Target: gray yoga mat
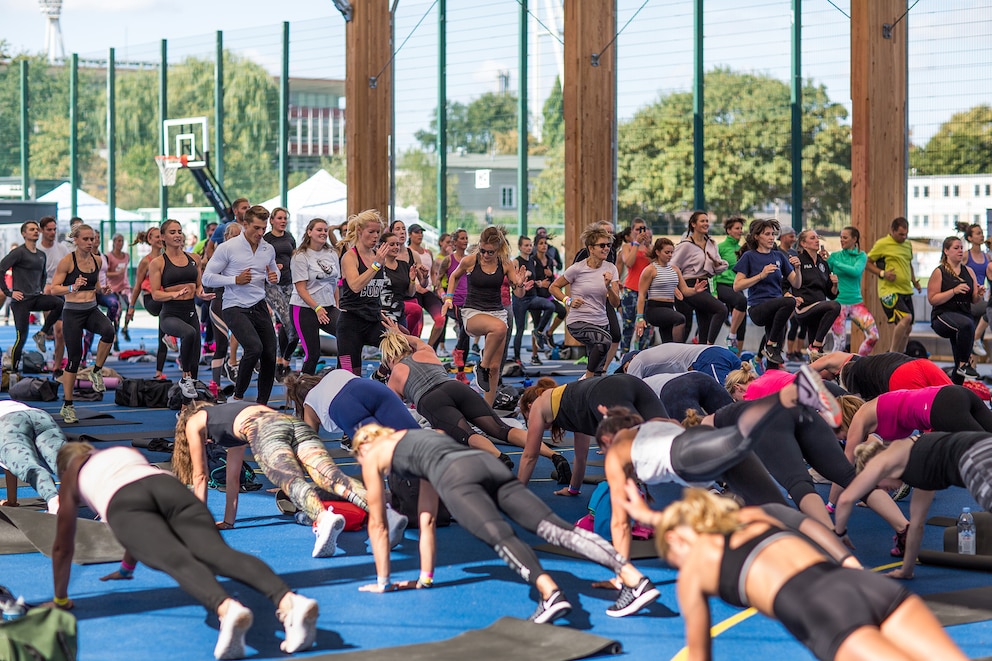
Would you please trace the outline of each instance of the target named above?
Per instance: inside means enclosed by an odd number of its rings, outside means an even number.
[[[593,656],[622,653],[622,645],[617,641],[583,632],[567,627],[533,623],[515,618],[504,617],[484,629],[468,631],[448,640],[364,651],[312,656],[310,661],[463,661],[467,659],[512,659],[516,661],[571,661]]]
[[[55,538],[57,517],[45,512],[20,507],[16,508],[0,507],[0,554],[22,553],[38,551],[51,558],[51,551]],[[120,561],[124,554],[124,550],[105,523],[86,519],[77,519],[77,525],[73,563],[82,565]]]
[[[944,627],[992,620],[992,588],[984,587],[927,595],[923,597],[928,606]]]
[[[632,539],[631,542],[629,560],[646,559],[655,559],[658,557],[656,547],[653,539],[644,540],[640,539]],[[570,550],[548,543],[543,543],[533,546],[534,550],[579,559],[585,559],[584,557]]]

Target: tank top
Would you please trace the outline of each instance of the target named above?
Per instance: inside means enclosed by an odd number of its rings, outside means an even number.
[[[418,407],[421,398],[436,387],[450,380],[448,374],[442,365],[417,362],[411,355],[403,358],[400,362],[408,367],[409,373],[404,388],[404,397]]]
[[[535,267],[536,280],[549,280],[549,284],[555,280],[552,260],[546,256],[546,261],[542,262],[535,252],[532,260]],[[549,287],[542,287],[535,285],[534,290],[537,296],[543,298],[548,298],[551,296]]]
[[[932,308],[931,319],[935,319],[939,315],[946,312],[954,312],[970,316],[972,295],[972,291],[975,285],[968,270],[962,266],[960,272],[960,276],[956,276],[943,266],[939,270],[941,281],[941,293],[950,290],[962,283],[969,284],[969,291],[965,293],[956,293],[947,301]]]
[[[428,480],[441,495],[445,491],[440,478],[455,459],[464,457],[485,455],[482,451],[471,449],[461,445],[446,435],[433,430],[416,429],[407,431],[397,444],[392,458],[390,474],[407,479],[415,479],[420,478]]]
[[[504,310],[501,291],[505,275],[501,259],[497,259],[497,267],[493,274],[484,273],[481,261],[477,261],[475,267],[472,272],[468,273],[465,279],[468,280],[468,293],[465,300],[464,307],[482,311],[500,311]]]
[[[460,307],[465,305],[468,289],[468,281],[466,277],[462,277],[459,281],[453,293],[453,302],[455,306]],[[451,276],[458,267],[460,260],[452,253],[450,257],[446,274],[448,280],[450,281]]]
[[[428,278],[428,289],[433,289],[433,275],[432,270],[433,262],[433,258],[429,251],[425,250],[422,254],[412,250],[411,251],[425,268],[427,268],[429,273]]]
[[[318,417],[323,428],[330,432],[338,431],[339,427],[330,416],[330,410],[334,400],[350,381],[360,378],[349,370],[335,369],[322,378],[320,382],[309,391],[304,400],[304,404],[314,410]]]
[[[986,253],[982,252],[983,261],[979,262],[974,259],[970,249],[967,253],[966,265],[974,271],[977,285],[980,286],[984,285],[986,278],[986,269],[990,259]]]
[[[596,411],[601,399],[598,395],[599,388],[610,388],[610,380],[614,375],[590,378],[561,386],[560,397],[552,396],[552,411],[555,423],[564,430],[592,435],[596,434],[596,428],[603,417]],[[554,403],[557,398],[558,404],[557,411]]]
[[[78,488],[81,499],[104,520],[107,520],[107,510],[112,499],[121,488],[147,477],[168,474],[155,467],[150,465],[143,455],[133,448],[119,446],[96,452],[89,457],[80,469],[78,476]]]
[[[385,275],[386,283],[380,295],[381,311],[398,322],[405,316],[405,308],[404,303],[410,284],[410,263],[397,260],[397,266],[394,270],[383,264],[382,271]]]
[[[641,424],[630,448],[631,460],[636,477],[647,484],[674,483],[684,485],[688,485],[674,470],[671,459],[671,451],[674,439],[685,430],[679,425],[667,422],[653,421]]]
[[[634,265],[628,268],[626,277],[623,284],[625,288],[636,292],[638,289],[640,277],[643,271],[651,262],[643,250],[639,246],[635,260]]]
[[[926,490],[939,490],[954,486],[964,487],[960,466],[963,455],[976,444],[990,439],[990,433],[982,432],[927,433],[919,436],[915,441],[901,479],[910,486]]]
[[[67,274],[63,282],[66,285],[74,285],[79,276],[85,277],[85,284],[77,289],[74,288],[74,292],[79,291],[91,291],[95,290],[98,280],[98,269],[88,272],[82,271],[78,265],[75,250],[71,254],[73,267]],[[94,262],[96,258],[93,256]]]
[[[161,279],[161,285],[163,289],[174,286],[179,285],[195,284],[197,280],[198,270],[194,260],[188,254],[182,253],[187,261],[187,265],[180,267],[175,265],[171,260],[168,255],[163,255],[164,263]]]
[[[944,386],[934,386],[915,390],[900,390],[882,394],[876,400],[877,427],[876,432],[884,441],[891,441],[907,437],[915,431],[925,432],[931,429],[931,415],[935,397]]]
[[[206,425],[206,434],[214,443],[223,447],[238,447],[247,445],[247,441],[238,437],[234,428],[235,420],[240,413],[247,408],[257,406],[257,402],[243,401],[237,401],[205,408],[207,420]]]
[[[671,265],[663,266],[655,264],[656,274],[649,286],[647,298],[650,300],[674,300],[675,294],[675,289],[678,284],[678,276],[674,269]]]
[[[130,257],[127,253],[124,253],[122,258],[118,259],[112,252],[105,254],[105,259],[107,263],[107,280],[112,290],[116,293],[120,293],[127,289],[129,284],[127,278],[127,267]],[[121,266],[125,266],[123,270],[119,270]]]
[[[515,260],[516,265],[525,267],[527,271],[526,279],[534,280],[536,282],[539,278],[538,268],[533,258],[526,259],[519,255]],[[514,297],[524,299],[534,297],[537,293],[536,286],[524,291],[524,293],[518,297],[514,291]]]
[[[768,529],[756,535],[735,548],[730,545],[732,533],[724,534],[724,551],[721,561],[719,572],[719,596],[730,605],[745,608],[749,607],[745,589],[747,575],[757,556],[770,544],[784,537],[794,535],[790,532],[776,527],[769,527]]]
[[[354,292],[348,284],[346,277],[341,278],[343,285],[340,289],[340,310],[346,313],[353,314],[367,321],[378,321],[381,309],[381,294],[386,282],[386,276],[381,270],[358,292]],[[363,261],[356,248],[350,248],[355,254],[359,276],[364,273],[370,268]]]

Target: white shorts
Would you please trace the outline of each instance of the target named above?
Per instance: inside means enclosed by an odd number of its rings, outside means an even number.
[[[497,311],[485,311],[463,307],[460,312],[463,324],[467,324],[470,319],[477,315],[488,315],[500,320],[504,325],[508,325],[508,315],[505,309]]]

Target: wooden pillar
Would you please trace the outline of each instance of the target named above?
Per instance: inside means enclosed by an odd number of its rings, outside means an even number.
[[[907,17],[903,18],[895,27],[890,27],[907,11],[907,0],[851,0],[852,173],[852,224],[860,231],[862,248],[868,252],[877,239],[886,235],[893,218],[906,215],[907,195],[906,186],[907,164]],[[862,286],[865,303],[875,318],[881,335],[874,353],[887,351],[891,343],[892,327],[886,321],[877,293],[877,278],[866,271]],[[863,335],[855,328],[852,332],[852,348],[857,350]]]
[[[579,235],[589,223],[603,219],[614,222],[616,123],[616,45],[613,39],[616,32],[616,0],[565,0],[564,72],[563,103],[565,131],[565,256],[568,263],[579,248]]]
[[[387,0],[364,0],[353,3],[353,19],[346,25],[346,123],[345,132],[347,161],[348,211],[349,215],[368,209],[378,209],[386,220],[389,210],[389,146],[392,129],[391,113],[392,107],[393,63],[386,66],[391,57],[391,37],[390,14]]]

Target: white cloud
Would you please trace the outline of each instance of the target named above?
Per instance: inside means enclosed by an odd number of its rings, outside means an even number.
[[[162,0],[63,0],[63,12],[82,10],[86,11],[111,12],[146,10],[170,5]]]

